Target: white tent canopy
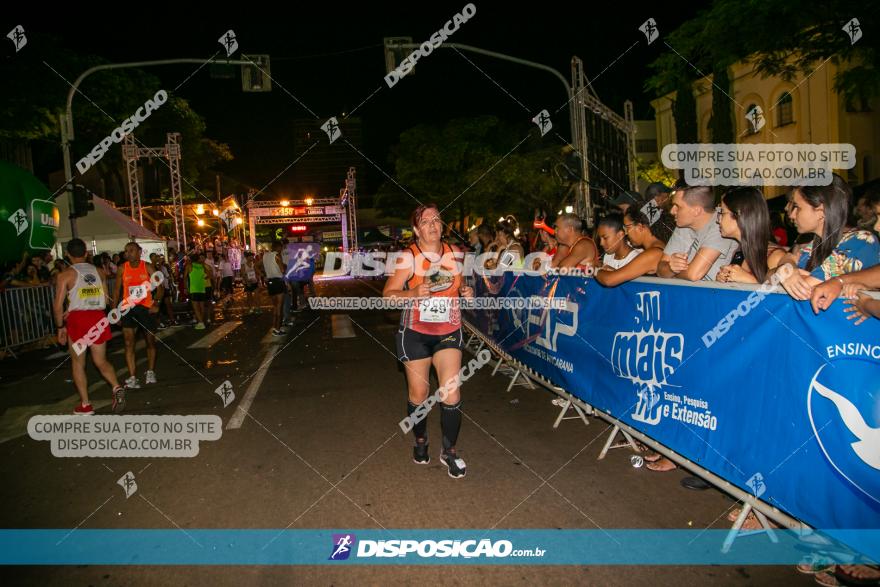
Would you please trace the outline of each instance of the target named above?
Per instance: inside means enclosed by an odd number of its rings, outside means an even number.
[[[93,197],[94,209],[84,217],[76,218],[78,235],[95,254],[105,252],[114,253],[121,252],[127,243],[133,241],[138,242],[143,250],[143,258],[148,259],[150,253],[166,255],[166,241],[156,234],[135,222],[111,205],[108,201],[98,197]],[[61,222],[57,232],[55,256],[61,257],[63,244],[72,238],[69,220],[69,207],[67,198],[62,196],[55,201],[60,213]]]

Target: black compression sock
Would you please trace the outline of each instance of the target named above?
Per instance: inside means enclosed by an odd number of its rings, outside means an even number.
[[[444,451],[455,447],[461,426],[462,416],[460,409],[461,401],[453,405],[442,404],[441,419],[441,424],[442,436]]]
[[[427,443],[427,416],[413,426],[412,430],[416,439],[424,439]],[[419,406],[407,400],[407,417],[412,416],[414,412]]]

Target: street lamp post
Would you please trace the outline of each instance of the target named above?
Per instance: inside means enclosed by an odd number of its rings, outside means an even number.
[[[562,82],[568,99],[571,143],[577,149],[582,148],[578,143],[579,132],[576,125],[580,119],[577,112],[578,102],[575,98],[574,92],[568,80],[558,71],[549,66],[509,55],[459,43],[442,43],[439,48],[455,49],[479,54],[542,70],[553,75]],[[578,184],[588,215],[591,208],[589,189],[583,176]],[[411,43],[399,43],[394,47],[409,49],[418,49],[422,45]],[[580,153],[582,169],[586,169],[586,153]]]
[[[67,96],[65,114],[59,116],[61,127],[61,135],[65,177],[65,190],[71,212],[73,208],[73,193],[72,189],[73,174],[70,151],[70,143],[74,138],[74,130],[72,108],[72,100],[80,85],[86,77],[98,71],[114,69],[121,69],[163,65],[182,64],[187,63],[203,65],[213,63],[215,59],[204,59],[180,58],[179,59],[159,60],[98,65],[88,69],[79,76],[71,86]],[[252,65],[251,61],[233,60],[225,60],[223,64],[234,65]],[[76,219],[71,216],[70,220],[72,237],[77,238]]]

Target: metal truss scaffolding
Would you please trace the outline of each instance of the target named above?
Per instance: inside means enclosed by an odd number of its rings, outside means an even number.
[[[185,247],[186,240],[185,217],[183,208],[180,167],[181,152],[180,145],[180,133],[168,133],[165,147],[159,148],[137,147],[134,136],[131,132],[125,138],[123,144],[123,156],[126,166],[131,207],[131,218],[143,226],[143,218],[137,170],[139,159],[144,158],[159,158],[167,160],[171,178],[172,214],[175,227],[175,236],[179,248]]]

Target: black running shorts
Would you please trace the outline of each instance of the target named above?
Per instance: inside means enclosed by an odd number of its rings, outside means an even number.
[[[136,305],[128,311],[121,321],[122,328],[134,329],[141,328],[147,331],[152,332],[156,331],[157,327],[156,314],[149,314],[149,309],[142,305]]]
[[[406,328],[398,331],[396,338],[397,355],[399,360],[404,362],[432,357],[437,352],[444,349],[461,349],[463,345],[463,336],[461,328],[448,334],[440,335],[433,335],[425,334]]]
[[[267,283],[268,294],[271,296],[277,295],[285,293],[285,287],[284,282],[282,278],[270,278]]]

